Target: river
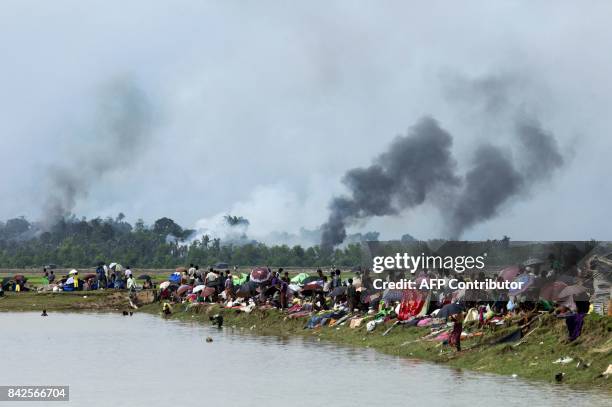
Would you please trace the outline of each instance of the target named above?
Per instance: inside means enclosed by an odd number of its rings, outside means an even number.
[[[0,365],[0,385],[70,385],[70,403],[50,403],[50,405],[130,407],[141,406],[246,406],[287,407],[328,405],[333,407],[421,405],[442,406],[611,406],[612,397],[595,392],[579,392],[563,386],[529,383],[521,379],[461,371],[438,365],[384,355],[368,349],[354,349],[298,338],[261,337],[227,327],[220,330],[199,324],[165,320],[157,316],[140,313],[128,318],[118,314],[53,313],[44,319],[37,313],[0,313],[0,344],[3,354]],[[49,405],[41,402],[19,402],[0,405],[33,406]],[[205,341],[207,336],[214,338],[212,344]]]

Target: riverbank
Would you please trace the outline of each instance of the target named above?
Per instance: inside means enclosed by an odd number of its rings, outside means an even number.
[[[612,362],[612,318],[588,315],[580,338],[571,344],[566,341],[567,333],[563,322],[550,315],[543,315],[537,328],[519,342],[491,345],[492,341],[510,332],[510,328],[487,332],[484,336],[463,340],[463,351],[458,353],[438,343],[420,339],[430,332],[427,328],[397,326],[386,335],[382,335],[392,324],[379,325],[372,333],[366,332],[365,326],[353,329],[345,326],[304,329],[307,318],[293,319],[275,309],[255,309],[251,314],[207,304],[189,307],[183,304],[175,304],[169,318],[210,324],[209,317],[217,313],[224,316],[224,326],[262,335],[287,336],[298,335],[355,347],[367,347],[392,355],[441,363],[456,368],[473,370],[477,372],[499,374],[510,378],[514,375],[520,378],[555,383],[558,373],[563,374],[562,384],[578,389],[600,389],[612,392],[612,377],[607,378],[601,375]],[[44,308],[48,311],[102,311],[119,312],[130,308],[126,292],[108,291],[69,293],[9,293],[0,299],[0,311],[39,311]],[[140,307],[137,311],[160,315],[161,305],[155,302]],[[573,362],[563,364],[553,364],[556,359],[571,357]],[[151,298],[146,292],[142,297]]]
[[[210,324],[209,317],[220,313],[224,318],[224,326],[250,331],[256,334],[284,336],[298,335],[314,337],[318,340],[329,341],[348,346],[372,348],[391,355],[447,364],[452,367],[527,379],[556,383],[555,375],[563,373],[562,383],[578,389],[599,388],[612,392],[612,377],[607,378],[601,375],[612,362],[612,319],[591,315],[586,318],[582,336],[575,342],[567,343],[565,323],[550,315],[541,317],[541,325],[527,337],[520,341],[507,344],[490,345],[491,341],[510,332],[509,328],[499,330],[477,338],[462,341],[464,350],[458,353],[439,343],[420,340],[431,331],[426,328],[396,326],[386,336],[382,335],[393,323],[378,326],[374,332],[368,333],[364,327],[352,329],[347,326],[322,327],[312,330],[304,328],[307,318],[293,319],[275,309],[263,310],[257,309],[249,314],[223,308],[217,305],[202,305],[188,308],[182,304],[174,305],[173,313],[169,318],[192,321]],[[142,307],[141,311],[159,313],[159,303]],[[569,357],[573,359],[569,364],[554,364],[555,359]]]

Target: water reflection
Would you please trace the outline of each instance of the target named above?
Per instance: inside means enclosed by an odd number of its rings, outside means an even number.
[[[430,405],[503,406],[547,405],[564,406],[584,405],[595,406],[610,405],[610,398],[594,393],[580,393],[561,387],[527,383],[518,379],[477,373],[380,354],[371,349],[340,347],[308,337],[258,336],[247,330],[225,328],[221,330],[189,321],[181,322],[140,314],[130,317],[113,314],[54,314],[42,319],[37,313],[15,314],[0,314],[1,348],[11,350],[4,359],[0,371],[0,384],[71,384],[71,406],[193,405],[197,400],[200,405],[301,406],[326,403],[333,406],[426,404]],[[213,343],[205,343],[206,336],[213,337]]]

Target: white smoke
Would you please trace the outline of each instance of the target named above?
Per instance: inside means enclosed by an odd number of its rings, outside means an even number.
[[[257,187],[247,199],[234,203],[224,211],[211,216],[199,219],[194,226],[195,232],[187,243],[197,239],[201,240],[206,234],[210,239],[220,238],[223,244],[243,244],[256,241],[268,244],[278,244],[312,246],[318,244],[320,237],[320,232],[318,228],[319,219],[317,215],[325,205],[326,201],[310,188],[311,192],[301,197],[293,190],[283,185],[277,184]],[[225,218],[229,214],[243,217],[248,220],[249,224],[230,225]]]

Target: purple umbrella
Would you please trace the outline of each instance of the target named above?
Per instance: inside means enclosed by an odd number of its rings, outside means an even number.
[[[519,275],[520,269],[519,271],[519,266],[515,265],[516,266],[511,266],[504,269],[499,272],[499,277],[500,277],[505,281],[512,281]]]
[[[566,287],[559,292],[558,297],[560,299],[567,297],[581,294],[586,292],[586,288],[582,286],[578,285],[572,285]]]
[[[529,288],[531,287],[535,280],[534,277],[528,274],[523,274],[514,279],[514,282],[521,283],[520,288],[515,289],[511,289],[508,291],[509,295],[515,296],[524,292]]]

